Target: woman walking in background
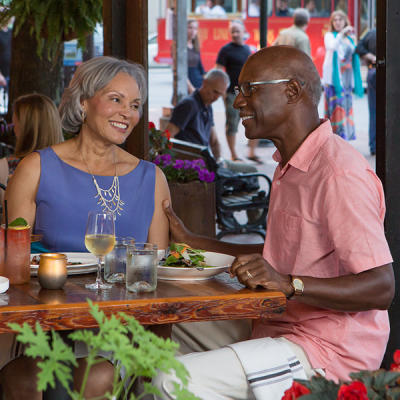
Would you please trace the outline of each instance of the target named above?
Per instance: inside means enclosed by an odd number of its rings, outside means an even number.
[[[325,95],[325,117],[330,119],[335,133],[347,140],[355,140],[355,129],[353,116],[352,95],[352,89],[354,88],[355,94],[361,97],[363,93],[361,77],[359,56],[355,53],[356,43],[353,27],[349,25],[349,20],[344,12],[339,10],[332,12],[330,20],[330,31],[325,34],[324,40],[326,51],[323,67],[323,80]]]
[[[187,47],[188,69],[188,90],[189,94],[200,88],[202,84],[205,71],[201,61],[200,50],[200,46],[197,34],[198,32],[198,22],[195,20],[188,20],[187,27],[187,32],[188,38]]]

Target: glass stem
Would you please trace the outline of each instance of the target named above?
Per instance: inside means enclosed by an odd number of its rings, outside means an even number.
[[[101,268],[102,258],[103,257],[99,256],[97,272],[96,281],[98,284],[102,284],[103,282],[101,275]]]

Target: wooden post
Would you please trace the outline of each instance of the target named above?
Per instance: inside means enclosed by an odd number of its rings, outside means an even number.
[[[400,252],[400,163],[399,159],[400,149],[400,138],[399,134],[400,118],[399,109],[400,87],[397,83],[400,79],[400,53],[394,50],[398,45],[398,38],[400,34],[400,3],[388,0],[377,2],[377,133],[377,161],[377,172],[384,185],[387,209],[385,222],[386,234],[394,262],[393,264],[396,282],[396,292],[394,301],[389,311],[391,330],[389,341],[384,360],[384,367],[389,368],[395,350],[400,348],[400,272],[399,268]]]
[[[146,1],[118,0],[103,0],[104,44],[104,54],[126,59],[143,65],[146,71],[148,71],[148,5]],[[128,152],[140,158],[147,159],[149,146],[148,141],[148,100],[143,105],[143,114],[141,119],[127,140],[124,147]]]
[[[172,104],[175,105],[183,98],[187,95],[187,39],[187,13],[186,0],[174,0],[174,16],[173,33],[174,39],[172,47],[173,61],[173,95]]]

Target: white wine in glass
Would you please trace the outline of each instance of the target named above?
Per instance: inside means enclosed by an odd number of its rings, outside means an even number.
[[[101,276],[101,268],[102,258],[113,249],[115,242],[115,227],[113,214],[101,212],[89,212],[85,236],[85,246],[91,253],[98,257],[98,264],[96,281],[94,283],[88,284],[85,287],[89,289],[97,290],[102,289],[110,289],[112,285],[105,283]]]

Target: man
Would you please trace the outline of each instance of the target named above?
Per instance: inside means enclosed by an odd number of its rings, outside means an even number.
[[[291,10],[288,6],[288,0],[276,0],[276,13],[275,11],[276,16],[284,16],[284,17],[293,15],[292,14],[292,8]]]
[[[385,238],[383,223],[385,211],[384,193],[380,182],[365,159],[349,144],[333,133],[329,120],[319,120],[318,107],[321,91],[320,77],[310,58],[303,52],[288,46],[273,46],[261,50],[249,58],[240,74],[238,94],[234,104],[239,110],[248,139],[269,138],[278,148],[273,158],[279,163],[274,174],[268,219],[267,233],[264,245],[235,245],[197,236],[186,230],[170,209],[168,200],[164,205],[174,239],[195,247],[238,256],[230,268],[232,276],[251,289],[262,287],[283,292],[288,299],[286,312],[267,321],[255,320],[251,339],[212,351],[187,355],[181,358],[191,375],[189,389],[202,399],[280,399],[295,377],[309,378],[317,372],[333,380],[346,379],[351,371],[379,368],[388,339],[389,325],[387,311],[394,294],[394,280],[390,252]],[[160,376],[157,383],[165,393],[171,383],[171,377]]]
[[[225,72],[217,69],[212,69],[205,75],[201,88],[185,98],[177,104],[172,113],[171,119],[166,128],[170,132],[171,136],[181,140],[190,142],[206,146],[210,146],[216,160],[220,159],[220,147],[214,126],[213,113],[211,105],[214,102],[221,96],[223,96],[229,84],[229,77]]]
[[[375,28],[371,30],[362,38],[357,46],[356,51],[364,60],[368,66],[367,86],[368,96],[369,120],[369,139],[370,155],[376,155],[376,30]]]
[[[273,45],[289,45],[295,47],[300,50],[304,51],[307,55],[311,57],[311,48],[310,41],[308,36],[305,32],[308,26],[310,18],[310,14],[305,8],[299,8],[295,10],[293,16],[294,24],[290,27],[281,31],[278,36]]]
[[[244,43],[245,28],[243,24],[240,20],[235,20],[230,23],[229,31],[231,36],[231,42],[223,46],[220,50],[217,57],[216,67],[220,69],[225,69],[230,79],[230,84],[224,99],[225,104],[226,122],[226,138],[231,154],[232,161],[240,161],[235,147],[239,121],[240,121],[239,112],[232,106],[235,98],[234,88],[237,84],[240,72],[244,64],[251,53],[250,47]],[[248,158],[259,163],[262,161],[255,155],[255,148],[258,142],[250,141],[249,146],[249,154]]]

